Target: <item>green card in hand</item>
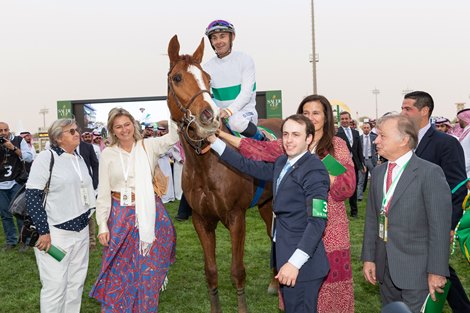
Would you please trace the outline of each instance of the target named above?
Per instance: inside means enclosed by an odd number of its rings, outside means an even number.
[[[331,155],[329,154],[323,158],[322,161],[330,175],[334,176],[338,176],[346,172],[346,168]]]
[[[447,281],[444,287],[444,292],[442,293],[435,292],[436,301],[433,301],[430,294],[428,294],[428,295],[420,311],[420,312],[425,313],[442,313],[447,296],[450,286],[451,285],[450,280],[447,280]]]

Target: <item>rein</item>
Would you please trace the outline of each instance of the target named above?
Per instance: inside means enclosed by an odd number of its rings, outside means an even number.
[[[191,112],[190,108],[196,98],[201,95],[205,93],[211,95],[209,91],[205,89],[198,92],[192,96],[188,102],[184,105],[180,102],[174,90],[170,75],[176,63],[170,68],[167,76],[168,78],[168,85],[169,93],[175,101],[178,108],[183,114],[183,116],[179,124],[179,130],[182,134],[185,140],[192,148],[195,152],[199,155],[207,153],[210,149],[210,143],[205,142],[205,138],[201,138],[195,139],[190,136],[189,131],[191,124],[195,122],[195,117]]]

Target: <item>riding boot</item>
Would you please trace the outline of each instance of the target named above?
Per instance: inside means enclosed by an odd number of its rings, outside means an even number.
[[[193,215],[192,214],[192,210],[183,193],[181,198],[179,206],[177,215],[176,215],[175,219],[179,221],[183,221],[188,220],[189,216]]]
[[[249,138],[252,138],[259,141],[269,141],[269,140],[265,135],[256,125],[251,122],[250,121],[247,127],[241,134],[242,135]]]

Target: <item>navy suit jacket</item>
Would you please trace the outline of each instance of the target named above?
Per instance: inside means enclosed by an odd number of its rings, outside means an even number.
[[[362,150],[362,146],[360,143],[360,136],[358,131],[354,129],[351,128],[353,139],[353,145],[351,146],[348,138],[343,128],[340,126],[338,129],[336,136],[337,136],[343,139],[346,143],[349,150],[352,154],[352,157],[356,172],[363,169],[364,162],[363,154]]]
[[[458,140],[451,136],[438,131],[431,127],[425,134],[421,140],[414,153],[421,158],[438,165],[441,167],[451,190],[461,182],[467,178],[466,175],[465,161],[463,149]],[[452,195],[452,202],[453,206],[452,213],[452,229],[455,228],[462,215],[463,211],[461,205],[467,193],[467,189],[464,185]]]
[[[99,163],[96,154],[92,145],[88,143],[81,141],[80,140],[79,149],[79,154],[81,155],[85,162],[87,166],[88,170],[93,182],[93,187],[95,190],[98,186],[99,180],[98,182]]]
[[[227,147],[220,157],[223,161],[245,173],[259,179],[273,182],[274,197],[273,202],[273,210],[276,215],[275,225],[276,237],[275,250],[274,254],[277,270],[287,262],[297,248],[307,253],[310,257],[300,270],[297,281],[307,281],[325,277],[330,269],[322,239],[323,232],[326,226],[326,219],[314,217],[307,213],[311,211],[312,199],[318,199],[327,200],[327,195],[329,188],[329,175],[323,164],[317,156],[306,152],[283,177],[277,189],[276,183],[282,169],[287,161],[287,155],[282,155],[273,164],[261,161],[255,161],[247,159],[237,152]]]

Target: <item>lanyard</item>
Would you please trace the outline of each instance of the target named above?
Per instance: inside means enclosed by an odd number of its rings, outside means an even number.
[[[83,178],[79,163],[77,155],[74,155],[75,163],[72,159],[72,164],[75,171],[79,177],[80,179],[81,184],[83,185]]]
[[[386,173],[385,178],[384,176],[383,193],[385,195],[382,202],[381,213],[383,213],[387,214],[388,212],[388,208],[393,195],[396,187],[396,185],[404,170],[407,166],[409,162],[410,161],[407,161],[400,170],[396,176],[393,180],[389,188],[388,192],[386,192],[386,183],[388,174]]]
[[[122,155],[121,148],[118,149],[119,153],[120,159],[123,175],[125,181],[126,187],[127,185],[128,178],[129,174],[129,171],[130,165],[132,161],[134,149],[134,144],[133,146],[126,167],[124,167],[124,161]]]

